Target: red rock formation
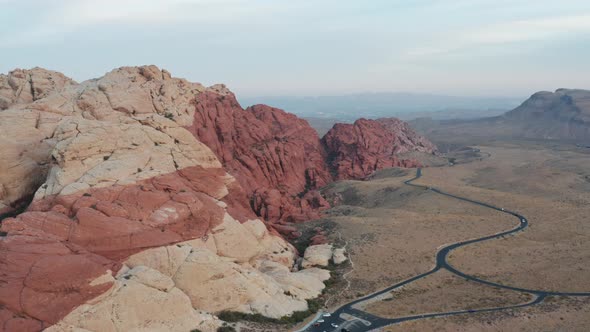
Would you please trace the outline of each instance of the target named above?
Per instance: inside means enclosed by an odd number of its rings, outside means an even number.
[[[333,180],[327,162],[326,146],[334,158],[331,164],[339,178],[363,177],[377,168],[414,164],[396,159],[395,154],[412,150],[432,152],[428,142],[413,134],[405,124],[389,120],[373,121],[363,120],[354,125],[337,125],[324,140],[325,147],[307,122],[281,110],[261,105],[242,109],[231,92],[221,86],[207,87],[171,77],[168,73],[150,65],[142,68],[123,67],[83,86],[45,71],[19,72],[0,77],[0,103],[2,123],[0,151],[6,161],[0,169],[0,214],[5,215],[20,207],[21,200],[36,195],[26,213],[2,221],[0,229],[0,326],[9,331],[37,331],[57,321],[76,307],[108,291],[113,285],[112,275],[120,269],[122,260],[146,249],[204,237],[225,220],[226,213],[243,222],[258,215],[274,222],[274,230],[293,237],[300,235],[289,223],[315,218],[329,205],[316,189]],[[234,251],[236,240],[222,244]],[[318,234],[314,242],[324,242],[324,234]],[[20,93],[25,88],[30,95]]]
[[[257,105],[243,110],[232,93],[205,92],[198,95],[195,102],[196,109],[194,122],[188,129],[201,141],[212,149],[229,173],[233,174],[250,196],[253,210],[260,216],[272,222],[282,221],[295,222],[317,218],[319,211],[330,206],[318,193],[312,191],[331,182],[331,176],[326,166],[325,153],[316,132],[309,125],[306,121],[284,111],[264,105]]]
[[[8,331],[38,331],[44,326],[55,323],[74,308],[108,290],[112,285],[111,281],[91,283],[97,278],[109,272],[114,274],[119,270],[121,261],[141,250],[201,237],[207,234],[223,220],[224,210],[209,195],[215,195],[224,184],[225,172],[221,169],[204,169],[197,166],[152,178],[133,185],[96,188],[71,195],[52,197],[35,201],[28,211],[17,216],[3,221],[0,230],[8,234],[0,241],[0,326],[15,326],[15,329],[4,327]]]
[[[392,167],[416,167],[421,165],[416,160],[400,158],[398,154],[413,151],[432,153],[436,152],[436,147],[426,139],[413,131],[406,122],[393,118],[374,120],[360,119],[351,124],[336,124],[322,139],[329,154],[329,165],[334,172],[337,179],[362,179],[377,170]]]

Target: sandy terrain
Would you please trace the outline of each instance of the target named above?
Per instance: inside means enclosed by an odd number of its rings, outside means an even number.
[[[340,232],[347,241],[355,269],[347,277],[352,282],[351,289],[344,294],[343,300],[350,299],[370,293],[407,278],[430,270],[434,265],[437,248],[453,242],[499,232],[509,228],[514,224],[512,219],[498,212],[489,211],[484,208],[442,197],[428,191],[414,189],[404,185],[404,181],[412,176],[408,176],[379,178],[371,181],[346,181],[335,184],[326,191],[332,195],[339,193],[343,200],[343,204],[331,210],[327,219],[336,222],[338,226],[333,234]]]
[[[407,322],[383,328],[383,331],[392,332],[428,332],[432,331],[451,332],[464,332],[497,331],[507,332],[522,331],[534,331],[551,332],[556,331],[579,332],[587,332],[590,325],[590,299],[568,298],[557,297],[549,299],[537,306],[491,313],[478,313],[442,318],[432,318],[419,321]]]
[[[487,146],[478,146],[483,157],[472,162],[446,167],[425,168],[423,176],[417,183],[438,187],[448,192],[495,204],[521,213],[528,218],[531,227],[514,235],[464,247],[452,252],[449,262],[461,271],[503,284],[533,289],[590,292],[590,159],[590,151],[572,146],[555,144],[490,142]],[[347,181],[334,184],[325,190],[326,195],[339,198],[343,203],[316,224],[335,222],[334,237],[341,235],[348,245],[354,268],[347,276],[352,285],[339,298],[342,303],[432,269],[436,249],[444,244],[495,233],[513,227],[518,221],[498,212],[440,196],[428,191],[404,186],[402,182],[414,175],[413,171],[388,170],[382,172],[369,181]],[[553,298],[535,307],[484,314],[474,314],[404,323],[395,327],[388,327],[387,331],[553,331],[557,330],[582,331],[590,324],[590,298]],[[377,301],[369,305],[368,310],[383,317],[397,317],[410,314],[461,309],[484,308],[494,304],[509,304],[527,302],[526,296],[464,281],[439,272],[395,293],[393,300]]]
[[[402,288],[392,291],[390,296],[384,299],[376,301],[364,307],[364,311],[381,317],[390,318],[430,313],[489,308],[514,305],[528,302],[533,298],[525,294],[487,286],[460,278],[445,270],[441,270]]]
[[[577,155],[569,151],[555,151],[507,147],[482,147],[483,151],[489,152],[492,156],[484,161],[448,168],[429,168],[418,182],[443,188],[447,191],[491,202],[519,212],[528,218],[531,227],[524,232],[496,241],[489,241],[458,249],[451,254],[449,262],[464,272],[498,282],[526,288],[571,292],[590,291],[590,203],[590,194],[584,172],[590,172],[590,158],[585,154]]]

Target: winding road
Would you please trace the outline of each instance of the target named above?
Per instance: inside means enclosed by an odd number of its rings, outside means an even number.
[[[404,182],[405,185],[411,186],[434,192],[438,194],[506,213],[511,215],[518,219],[518,225],[509,230],[491,235],[455,243],[443,247],[436,254],[436,265],[429,271],[405,280],[382,290],[350,302],[341,306],[327,317],[319,316],[305,328],[299,331],[367,331],[407,321],[456,315],[498,311],[510,309],[522,308],[538,304],[544,301],[547,296],[590,296],[590,292],[560,292],[520,288],[484,280],[460,271],[448,262],[448,255],[455,249],[471,244],[498,238],[522,231],[530,224],[525,217],[515,212],[503,209],[489,204],[447,193],[442,190],[412,183],[422,176],[422,169],[418,168],[415,177]],[[440,270],[446,270],[465,279],[486,285],[528,294],[532,295],[532,300],[526,303],[509,306],[471,310],[464,310],[407,316],[390,319],[376,316],[355,308],[352,306],[384,294],[432,274]],[[320,319],[324,321],[315,326]]]

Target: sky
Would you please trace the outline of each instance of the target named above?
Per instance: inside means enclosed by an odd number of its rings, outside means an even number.
[[[561,87],[590,89],[590,0],[370,0],[356,1],[334,0],[85,0],[0,0],[0,73],[6,73],[15,68],[42,67],[62,72],[78,81],[99,77],[118,66],[153,64],[170,71],[175,76],[206,84],[224,83],[239,96],[330,95],[371,92],[411,92],[463,96],[527,96],[538,90],[554,90]]]

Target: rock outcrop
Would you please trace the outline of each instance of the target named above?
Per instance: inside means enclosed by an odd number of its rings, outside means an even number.
[[[307,122],[283,111],[260,104],[243,110],[225,85],[206,86],[177,78],[154,66],[117,68],[98,79],[77,83],[60,74],[38,68],[14,71],[0,78],[0,220],[0,325],[7,331],[38,331],[52,325],[50,331],[119,330],[213,330],[220,324],[213,314],[224,309],[277,317],[308,309],[306,300],[320,295],[330,272],[315,267],[346,258],[327,247],[306,250],[303,270],[296,271],[297,251],[279,233],[297,237],[297,229],[288,224],[318,217],[329,205],[316,189],[332,181],[334,172],[338,178],[362,177],[380,167],[412,166],[412,162],[396,161],[395,154],[411,150],[433,152],[428,142],[412,134],[405,124],[395,120],[361,121],[350,128],[338,125],[322,142]],[[313,243],[326,243],[325,234],[318,234]]]
[[[207,92],[198,95],[195,101],[196,109],[194,123],[188,128],[192,133],[213,150],[230,174],[234,175],[251,197],[252,207],[258,216],[273,222],[279,221],[296,222],[317,218],[321,210],[329,207],[328,203],[314,190],[323,186],[332,180],[325,161],[325,153],[316,132],[309,125],[306,121],[284,111],[264,105],[256,105],[243,110],[232,93],[223,93]]]
[[[219,322],[205,311],[236,310],[278,317],[307,308],[306,299],[319,295],[330,273],[314,269],[291,273],[297,251],[256,217],[242,184],[225,170],[215,153],[186,128],[193,128],[196,110],[193,103],[200,94],[228,95],[228,91],[221,86],[207,87],[175,78],[153,66],[119,68],[98,79],[77,84],[66,79],[55,84],[37,84],[37,77],[54,77],[54,73],[36,69],[18,84],[8,83],[12,90],[2,90],[4,103],[9,108],[0,112],[0,138],[0,214],[14,212],[22,202],[33,200],[25,212],[2,221],[0,232],[0,325],[7,331],[38,331],[55,323],[52,331],[86,330],[187,330],[194,329],[213,330]],[[33,86],[29,98],[19,91],[25,86]],[[39,90],[35,86],[48,86]]]
[[[341,264],[347,260],[344,248],[335,248],[330,244],[321,244],[317,245],[311,245],[306,248],[301,265],[304,268],[309,268],[317,266],[325,267],[329,265],[331,262],[337,265]]]
[[[346,250],[343,248],[337,248],[339,249],[335,249],[333,253],[332,260],[334,264],[338,265],[343,263],[348,259],[346,255],[345,256]]]
[[[158,271],[142,266],[120,274],[113,282],[112,288],[100,297],[78,307],[57,324],[45,329],[46,332],[83,331],[103,331],[107,332],[126,331],[189,331],[196,329],[203,331],[214,331],[222,324],[215,316],[195,310],[188,296],[176,287],[170,277],[163,274]]]
[[[385,118],[376,120],[359,119],[352,124],[336,124],[322,139],[329,154],[329,164],[337,179],[361,179],[380,169],[395,167],[416,167],[421,165],[416,160],[400,158],[399,154],[412,151],[427,153],[436,153],[436,147],[424,137],[414,132],[406,122],[393,118]]]
[[[40,99],[46,98],[54,92],[59,91],[68,86],[77,85],[74,81],[59,72],[51,71],[36,67],[29,70],[17,69],[8,73],[8,75],[0,74],[0,110],[4,110],[13,105],[28,104]]]
[[[223,224],[215,228],[209,236],[175,244],[146,250],[129,257],[116,277],[109,277],[114,283],[111,289],[101,297],[77,308],[48,331],[68,331],[76,328],[94,331],[126,331],[136,329],[189,331],[196,328],[203,331],[214,331],[221,323],[216,317],[206,313],[227,310],[264,314],[269,317],[279,318],[295,311],[307,310],[306,299],[317,297],[324,287],[323,282],[331,277],[328,271],[315,268],[293,272],[289,271],[294,259],[293,248],[280,238],[269,234],[262,222],[254,220],[241,224],[226,214]]]

